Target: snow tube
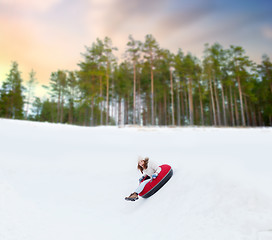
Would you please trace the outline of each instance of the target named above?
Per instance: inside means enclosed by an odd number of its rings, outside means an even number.
[[[139,197],[140,196],[144,198],[147,198],[151,196],[155,193],[171,178],[173,174],[173,171],[170,165],[165,164],[160,166],[161,167],[161,171],[156,179],[153,180],[147,183],[144,188],[142,192],[139,193]],[[146,178],[141,181],[143,181],[149,178],[148,175]]]

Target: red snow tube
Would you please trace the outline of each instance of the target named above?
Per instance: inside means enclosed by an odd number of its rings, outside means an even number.
[[[140,196],[144,198],[147,198],[151,196],[155,193],[171,178],[173,174],[173,171],[170,165],[165,164],[160,166],[161,167],[161,171],[156,179],[153,180],[147,183],[144,188],[142,192],[139,193],[139,197]],[[141,181],[148,179],[146,178]]]

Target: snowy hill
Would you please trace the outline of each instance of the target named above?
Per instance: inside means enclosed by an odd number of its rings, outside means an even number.
[[[0,119],[0,146],[1,150],[0,169],[0,240],[43,240],[138,239],[231,240],[272,239],[272,212],[272,162],[271,158],[272,136],[272,128],[247,129],[217,128],[133,128],[101,127],[89,128],[55,124],[18,121]],[[173,167],[174,175],[162,189],[149,199],[140,199],[135,202],[128,202],[123,199],[136,188],[140,175],[136,168],[138,155],[148,156],[159,164],[167,163]]]

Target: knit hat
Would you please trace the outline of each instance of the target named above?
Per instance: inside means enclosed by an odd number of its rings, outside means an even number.
[[[138,159],[138,163],[142,160],[148,160],[150,158],[146,157],[139,156]]]

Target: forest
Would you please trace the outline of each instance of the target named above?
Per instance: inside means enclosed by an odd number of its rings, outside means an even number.
[[[236,126],[243,127],[272,126],[272,63],[268,56],[264,54],[260,64],[252,62],[243,47],[230,45],[226,50],[218,43],[204,45],[203,55],[200,59],[190,53],[185,54],[181,48],[175,53],[160,47],[158,41],[149,33],[143,41],[135,40],[132,35],[129,36],[123,59],[119,61],[116,56],[117,49],[108,36],[103,39],[98,38],[89,46],[85,46],[85,52],[81,53],[82,60],[78,64],[78,70],[73,71],[62,69],[51,73],[48,85],[43,86],[48,92],[48,97],[44,99],[35,96],[34,90],[38,82],[34,69],[29,74],[29,78],[23,82],[18,62],[12,62],[10,70],[0,87],[0,117],[5,118],[58,123],[64,123],[83,126],[114,125],[169,126]]]

